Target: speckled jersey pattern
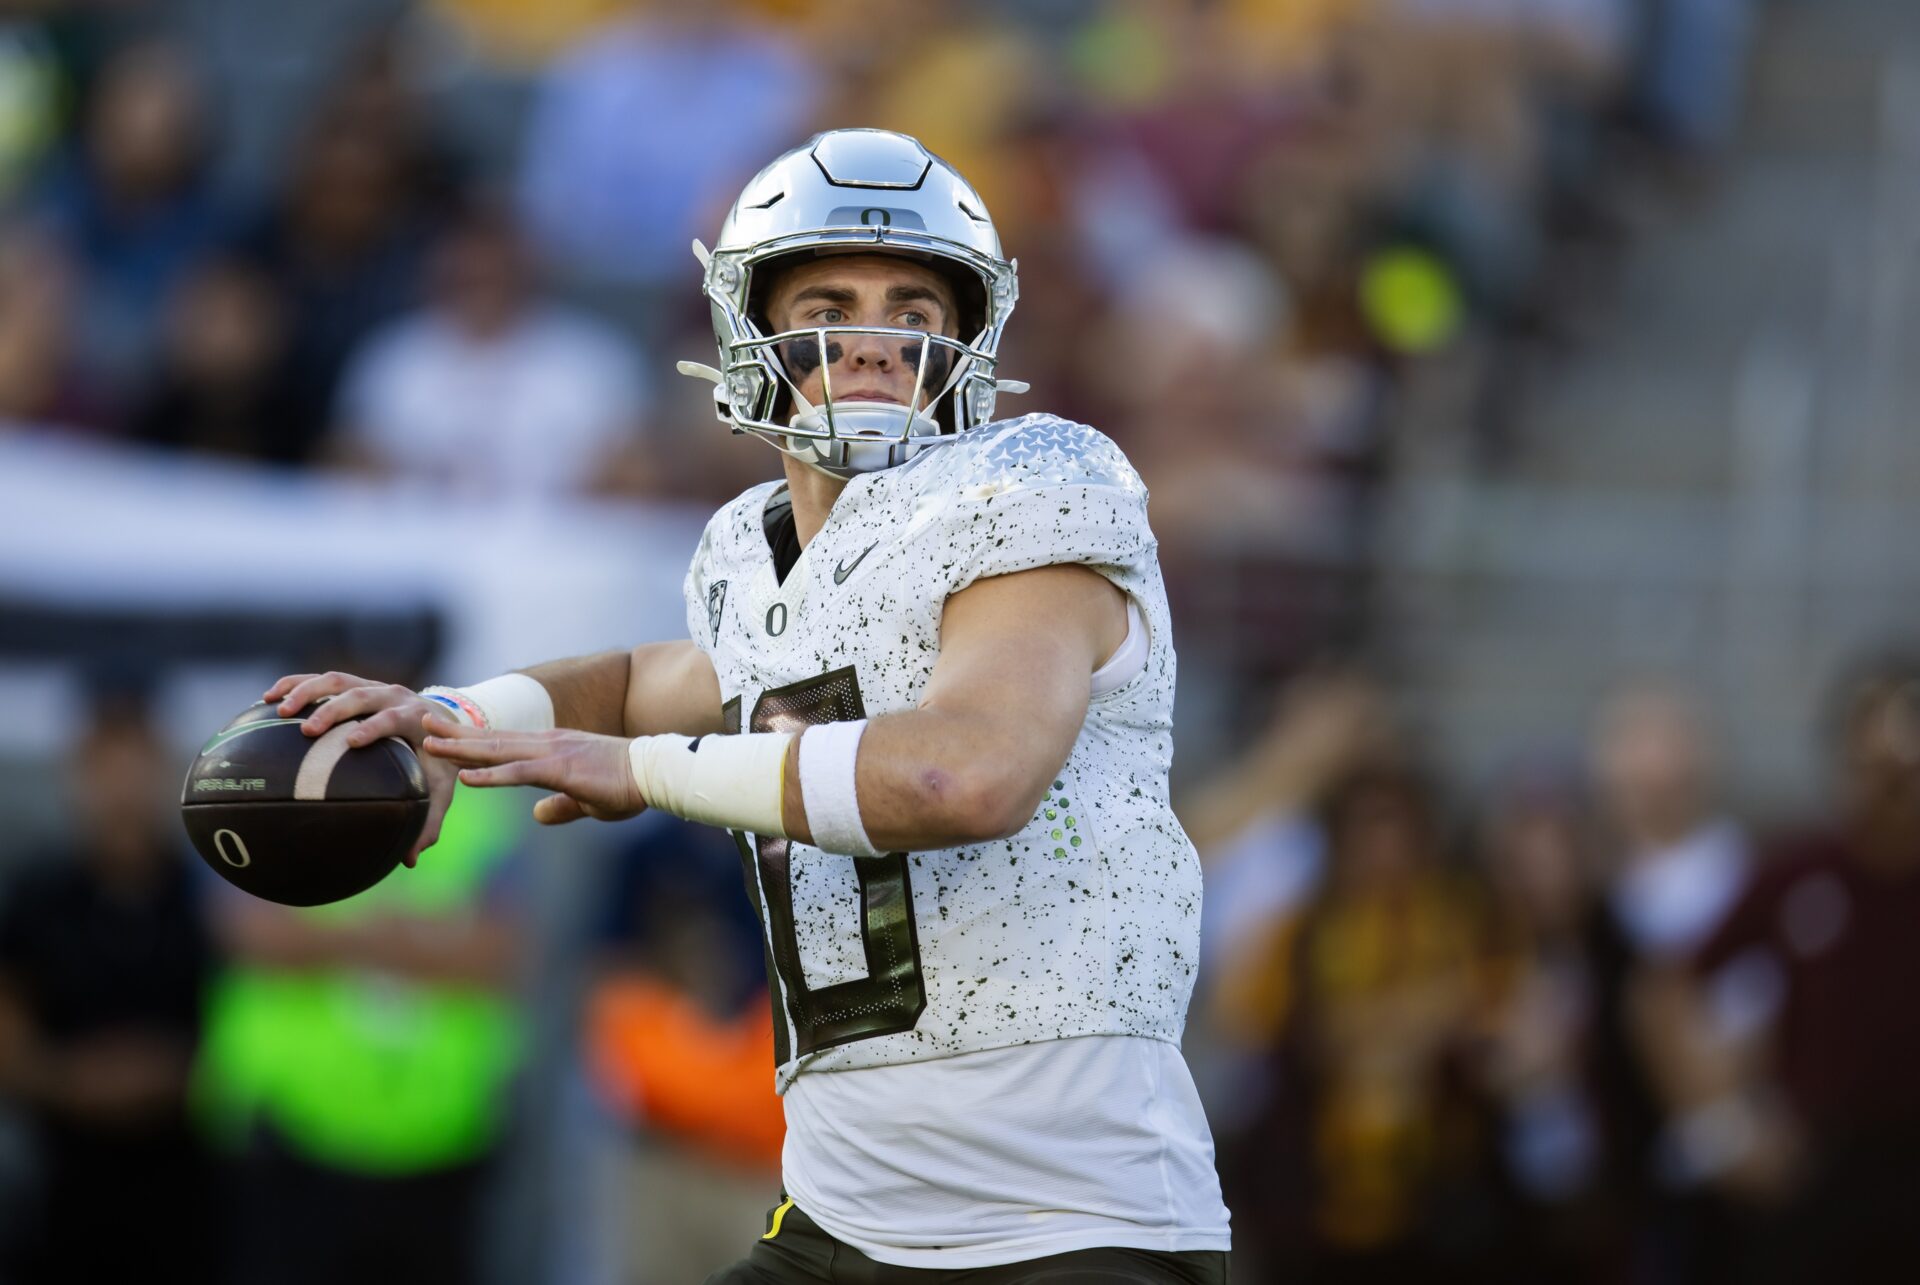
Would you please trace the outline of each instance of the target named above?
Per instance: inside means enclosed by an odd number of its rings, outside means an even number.
[[[754,487],[721,509],[709,523],[686,580],[689,631],[713,659],[732,727],[760,731],[914,709],[936,664],[945,599],[978,579],[1061,563],[1086,563],[1137,601],[1150,631],[1150,658],[1138,677],[1091,703],[1086,723],[1039,811],[1011,840],[860,861],[795,843],[740,836],[744,875],[767,928],[782,1092],[799,1073],[892,1064],[1087,1034],[1128,1034],[1179,1042],[1197,961],[1201,882],[1197,856],[1170,808],[1168,793],[1175,658],[1144,485],[1118,448],[1097,430],[1052,416],[1034,415],[982,427],[903,466],[854,478],[783,584],[777,578],[763,520],[778,483]]]

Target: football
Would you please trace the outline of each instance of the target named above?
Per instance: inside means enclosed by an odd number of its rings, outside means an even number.
[[[302,733],[300,717],[283,717],[264,701],[249,708],[206,742],[188,771],[181,797],[183,821],[194,847],[210,868],[244,892],[285,905],[308,906],[341,900],[370,888],[388,875],[417,840],[428,812],[428,789],[423,769],[411,747],[395,737],[364,747],[350,748],[345,740],[354,722],[341,723],[315,739]]]

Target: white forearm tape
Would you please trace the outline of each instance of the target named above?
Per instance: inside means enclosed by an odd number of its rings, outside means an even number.
[[[550,731],[555,727],[554,705],[550,694],[542,683],[525,673],[505,674],[459,690],[481,709],[491,729],[506,731]]]
[[[857,800],[856,769],[858,746],[868,723],[863,719],[808,727],[800,740],[799,775],[813,844],[825,852],[860,857],[882,855],[873,845],[863,825]]]
[[[634,780],[646,805],[693,821],[770,838],[786,837],[782,811],[785,760],[792,734],[769,732],[692,738],[674,734],[637,737],[629,743],[629,761]]]
[[[503,731],[548,731],[556,727],[552,696],[539,681],[524,673],[509,673],[470,687],[431,686],[423,689],[420,694],[448,707],[460,720],[474,726]]]

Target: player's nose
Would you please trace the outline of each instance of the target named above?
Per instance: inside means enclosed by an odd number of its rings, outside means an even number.
[[[846,361],[852,368],[890,370],[896,361],[896,355],[888,346],[882,336],[866,334],[850,335],[846,346]]]

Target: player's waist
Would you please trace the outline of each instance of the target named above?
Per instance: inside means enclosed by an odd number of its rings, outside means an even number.
[[[1212,1166],[1212,1142],[1203,1111],[1177,1047],[1162,1041],[1121,1036],[1054,1040],[913,1064],[803,1075],[788,1094],[785,1168],[789,1192],[834,1234],[877,1258],[906,1264],[1014,1261],[1079,1245],[1208,1248],[1193,1238],[1225,1240],[1226,1218]]]

